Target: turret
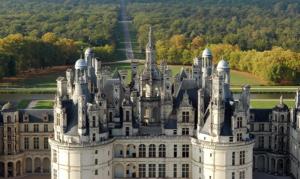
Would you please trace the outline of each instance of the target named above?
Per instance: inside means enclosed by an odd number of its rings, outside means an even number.
[[[202,74],[202,65],[201,58],[196,57],[193,61],[194,61],[192,67],[192,78],[196,80],[198,87],[199,88],[201,88],[202,84],[202,78],[201,80]]]
[[[217,71],[218,75],[222,76],[223,78],[224,91],[224,95],[223,97],[227,102],[230,98],[231,99],[230,82],[230,69],[228,63],[223,59],[221,60],[220,60],[217,66],[216,73]]]
[[[73,70],[69,68],[69,69],[66,70],[67,87],[67,93],[69,97],[72,96],[73,92],[73,91],[74,75]]]
[[[205,81],[206,78],[210,76],[211,76],[212,72],[212,59],[213,57],[211,51],[207,48],[203,51],[202,56],[202,69],[203,77],[202,84],[203,82],[202,86],[205,87],[207,82],[208,81]]]
[[[86,109],[87,111],[85,96],[84,97],[83,95],[78,97],[78,132],[79,136],[84,136],[86,133],[86,117],[87,113]]]
[[[87,65],[85,61],[86,60],[80,59],[76,61],[75,66],[75,80],[74,78],[75,89],[73,95],[73,101],[76,105],[78,96],[82,96],[83,95],[85,96],[87,101],[89,100],[89,94],[87,82]]]
[[[212,116],[211,114],[212,120],[211,119],[212,122],[211,131],[213,135],[220,135],[221,129],[221,128],[223,125],[224,120],[225,106],[223,98],[224,94],[223,85],[223,76],[220,76],[216,74],[214,74],[213,77],[212,91],[211,108]]]

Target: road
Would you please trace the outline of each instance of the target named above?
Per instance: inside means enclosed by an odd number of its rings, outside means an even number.
[[[125,42],[125,50],[127,61],[132,61],[130,60],[134,59],[134,56],[132,48],[132,44],[130,35],[128,25],[132,21],[129,21],[126,13],[126,5],[125,0],[121,0],[121,19],[120,23],[122,23],[123,30]]]

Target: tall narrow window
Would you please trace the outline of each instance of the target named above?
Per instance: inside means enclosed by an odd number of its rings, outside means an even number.
[[[39,132],[39,125],[38,124],[34,124],[34,132]]]
[[[34,149],[39,149],[39,138],[38,137],[34,137]]]
[[[234,167],[235,163],[235,152],[232,152],[232,164]]]
[[[24,149],[29,149],[29,139],[30,138],[26,137],[24,139]]]
[[[182,145],[182,157],[184,158],[188,158],[189,156],[189,145],[185,144],[187,145]]]
[[[126,121],[129,122],[130,120],[130,112],[128,111],[126,111]]]
[[[142,157],[140,158],[145,157],[146,157],[146,146],[144,144],[140,144],[139,147],[139,157]]]
[[[173,164],[173,178],[177,178],[177,164]]]
[[[156,149],[154,144],[150,144],[149,147],[149,156],[150,158],[153,157],[151,158],[156,157]]]
[[[189,112],[188,111],[184,111],[183,113],[182,111],[182,122],[184,123],[188,123],[189,121]]]
[[[48,125],[46,124],[44,124],[44,132],[48,132]]]
[[[165,157],[166,157],[166,148],[164,144],[160,144],[159,147],[159,157],[162,157],[160,158]]]
[[[93,116],[92,123],[92,127],[96,127],[96,118],[97,117]]]
[[[156,176],[156,164],[149,164],[149,175],[148,173],[149,176],[147,177],[151,178],[155,178]]]
[[[242,141],[242,133],[237,133],[237,141]]]
[[[166,173],[165,169],[166,171],[165,164],[159,164],[159,176],[157,177],[164,178],[165,178],[166,174],[165,171]]]
[[[145,178],[146,176],[146,164],[139,164],[139,178]]]
[[[28,124],[24,124],[24,132],[28,132],[29,131],[28,128]]]
[[[177,145],[174,145],[174,158],[178,157],[177,156]]]
[[[189,178],[189,164],[182,164],[182,178]]]
[[[244,165],[245,163],[245,151],[240,151],[240,165]]]
[[[235,179],[235,172],[232,172],[232,177],[230,178]]]
[[[240,179],[245,179],[245,171],[240,171]]]
[[[130,129],[131,128],[127,127],[125,129],[125,135],[128,136],[130,135]]]
[[[48,141],[48,137],[44,137],[44,149],[48,149],[49,147]]]
[[[237,120],[237,128],[242,128],[242,117],[238,117]]]

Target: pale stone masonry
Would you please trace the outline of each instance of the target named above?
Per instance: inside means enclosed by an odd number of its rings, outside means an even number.
[[[300,112],[300,95],[298,90],[296,97],[295,108],[290,109],[280,100],[279,104],[272,109],[250,109],[250,87],[246,85],[242,87],[242,92],[234,99],[230,89],[230,68],[225,60],[221,59],[215,67],[212,63],[212,52],[208,49],[204,50],[201,57],[195,58],[190,71],[183,69],[173,78],[171,71],[164,60],[158,67],[155,57],[155,48],[150,28],[148,43],[146,47],[146,60],[142,72],[138,72],[138,63],[132,59],[131,68],[131,81],[129,85],[125,81],[128,74],[123,71],[112,71],[109,67],[101,65],[101,61],[95,57],[90,47],[85,52],[84,59],[77,60],[73,69],[68,69],[65,77],[58,77],[57,82],[57,91],[53,110],[17,110],[9,102],[2,107],[0,121],[0,177],[11,177],[43,173],[51,173],[51,179],[86,179],[157,178],[222,179],[252,179],[253,171],[265,172],[274,175],[290,175],[299,179],[299,173]]]

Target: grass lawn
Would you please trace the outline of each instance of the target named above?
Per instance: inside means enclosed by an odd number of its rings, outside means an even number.
[[[27,75],[25,79],[20,78],[16,80],[10,80],[0,81],[0,93],[4,94],[11,93],[19,93],[32,94],[36,93],[41,94],[49,94],[55,93],[56,89],[56,81],[57,77],[61,76],[65,76],[65,71],[61,71],[49,72],[49,74]],[[298,87],[296,86],[277,86],[267,85],[267,82],[259,79],[248,73],[231,70],[231,88],[233,92],[241,92],[241,85],[247,84],[251,85],[251,93],[294,93]],[[126,82],[129,83],[131,78],[131,72],[130,63],[122,63],[116,64],[109,65],[113,73],[116,69],[121,70],[127,70],[128,74],[126,78]],[[169,67],[172,71],[172,75],[174,76],[179,73],[182,67],[186,69],[190,70],[190,66],[173,65],[169,65]],[[139,73],[141,73],[145,65],[141,63],[138,68]]]
[[[35,109],[52,109],[53,107],[54,101],[52,100],[41,100],[37,102],[36,105],[32,108]]]
[[[29,100],[25,99],[27,100],[22,100],[17,104],[17,108],[19,109],[23,109],[27,108],[27,107],[29,104],[31,100]]]
[[[276,105],[279,104],[279,100],[277,99],[252,99],[251,102],[251,108],[256,108],[263,109],[272,108]],[[295,103],[294,99],[286,99],[283,101],[289,108],[294,107]]]

